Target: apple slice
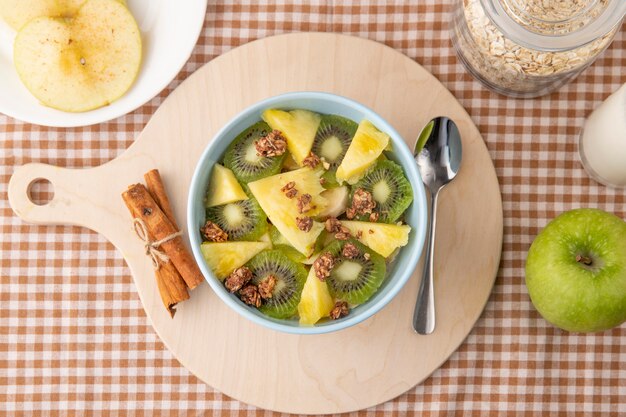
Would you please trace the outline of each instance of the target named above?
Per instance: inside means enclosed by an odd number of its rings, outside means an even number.
[[[17,35],[14,46],[14,61],[19,76],[30,92],[45,105],[64,111],[79,112],[91,110],[108,104],[120,97],[132,86],[140,67],[142,47],[140,33],[134,18],[127,8],[115,0],[88,0],[79,10],[75,17],[71,19],[44,17],[37,18],[26,24]]]
[[[318,219],[326,220],[329,217],[338,217],[345,212],[348,205],[349,195],[348,187],[344,186],[332,188],[323,191],[320,195],[326,199],[328,203],[326,207],[318,214]]]
[[[0,15],[13,29],[18,30],[28,22],[37,17],[46,16],[62,16],[57,0],[0,0]]]
[[[0,0],[0,15],[13,29],[18,30],[31,20],[38,17],[73,17],[87,0]],[[124,0],[117,0],[122,4],[126,4]]]
[[[80,9],[86,2],[88,0],[56,0],[56,4],[57,3],[60,10],[60,16],[65,17],[72,17],[76,15]],[[119,3],[126,6],[126,0],[115,0]],[[51,0],[43,0],[47,2]]]

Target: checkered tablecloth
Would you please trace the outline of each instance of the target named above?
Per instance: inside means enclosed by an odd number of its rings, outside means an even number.
[[[139,415],[271,415],[218,393],[193,376],[173,358],[149,325],[124,259],[103,237],[83,228],[26,225],[12,214],[6,195],[8,181],[15,167],[33,161],[74,168],[96,166],[116,157],[129,146],[167,95],[191,73],[216,56],[249,41],[279,33],[299,31],[333,31],[369,38],[386,44],[410,56],[435,75],[459,99],[483,134],[498,173],[504,206],[504,245],[499,275],[485,311],[462,347],[423,383],[394,400],[358,414],[371,416],[400,415],[410,412],[425,416],[546,416],[626,416],[626,325],[599,335],[575,335],[562,332],[544,322],[531,306],[524,284],[524,260],[530,244],[541,228],[561,211],[578,207],[599,207],[626,218],[626,193],[608,189],[590,180],[577,161],[577,133],[589,112],[626,80],[626,26],[622,27],[611,47],[575,81],[549,97],[530,100],[513,100],[491,93],[468,75],[453,53],[447,29],[449,1],[295,1],[211,0],[197,48],[182,72],[163,93],[133,113],[108,123],[80,129],[51,129],[22,123],[0,114],[0,415],[57,415],[116,416]],[[51,192],[44,184],[32,190],[35,198],[45,200]]]

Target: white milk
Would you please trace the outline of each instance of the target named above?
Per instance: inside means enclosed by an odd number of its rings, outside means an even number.
[[[606,185],[620,187],[626,187],[626,84],[624,84],[591,113],[584,125],[579,144],[579,150],[582,163],[589,175],[596,180]]]

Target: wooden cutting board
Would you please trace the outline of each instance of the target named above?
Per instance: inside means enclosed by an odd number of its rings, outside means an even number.
[[[224,394],[258,407],[283,412],[315,414],[346,412],[369,407],[396,397],[427,378],[458,348],[474,326],[490,295],[499,264],[503,229],[502,204],[496,174],[486,146],[468,114],[449,92],[420,65],[393,49],[372,41],[334,34],[304,33],[277,36],[256,41],[230,51],[199,69],[168,97],[127,152],[98,168],[74,170],[33,163],[17,168],[9,184],[9,204],[24,221],[41,224],[70,224],[88,227],[106,236],[121,252],[128,263],[147,315],[156,331],[178,360],[199,378]],[[435,270],[437,328],[431,336],[415,335],[410,324],[422,269],[421,264],[400,294],[383,310],[360,325],[330,335],[298,336],[274,332],[242,319],[217,298],[206,283],[193,291],[191,299],[180,305],[173,320],[161,304],[151,265],[131,229],[130,217],[119,195],[129,184],[141,181],[144,172],[158,167],[171,197],[179,225],[185,225],[187,191],[197,159],[216,132],[242,109],[262,99],[285,92],[306,90],[325,91],[343,95],[369,106],[388,120],[411,145],[426,122],[435,116],[446,115],[456,120],[463,139],[463,164],[458,178],[442,191],[440,198]],[[54,187],[54,199],[40,207],[29,200],[28,188],[37,179],[48,179]]]

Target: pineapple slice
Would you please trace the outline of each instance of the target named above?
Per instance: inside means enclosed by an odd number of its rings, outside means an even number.
[[[352,185],[356,183],[365,173],[365,172],[376,160],[381,155],[383,150],[388,146],[390,137],[385,133],[380,131],[369,121],[363,120],[359,125],[354,137],[341,163],[337,169],[336,178],[340,184],[347,182]]]
[[[231,242],[220,242],[216,243],[210,242],[203,242],[201,245],[201,250],[205,260],[218,279],[222,280],[228,276],[233,270],[243,265],[253,257],[260,252],[271,247],[271,242],[256,242],[235,241]]]
[[[306,216],[313,217],[325,209],[327,205],[327,200],[319,194],[325,190],[319,183],[321,171],[308,168],[303,168],[271,176],[249,183],[248,187],[272,223],[294,248],[307,257],[313,253],[317,238],[324,228],[324,224],[314,221],[310,232],[304,232],[297,227],[296,218]],[[298,192],[298,196],[309,193],[312,197],[311,205],[315,208],[300,215],[297,207],[298,197],[289,199],[281,189],[288,183],[293,181]]]
[[[314,268],[311,268],[301,294],[301,298],[298,307],[298,313],[300,318],[299,323],[305,325],[312,325],[318,322],[321,318],[329,316],[334,306],[334,302],[326,283],[319,280],[316,275]]]
[[[288,149],[296,163],[300,166],[303,166],[303,161],[310,153],[321,119],[320,115],[307,110],[302,110],[298,109],[287,112],[282,110],[272,109],[267,109],[262,115],[263,120],[270,125],[271,128],[281,131],[284,135],[287,141]]]
[[[381,255],[386,258],[398,248],[404,246],[408,243],[408,239],[411,227],[407,225],[402,225],[379,223],[374,223],[358,221],[341,221],[341,224],[350,230],[351,234],[364,244]]]
[[[207,207],[211,207],[248,199],[248,197],[245,193],[231,170],[215,163],[211,176],[209,184],[205,206]]]

